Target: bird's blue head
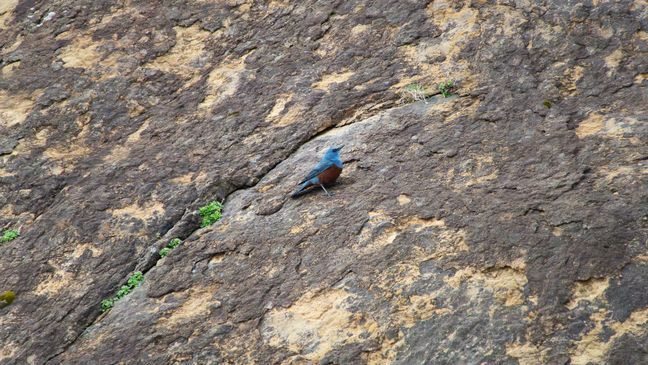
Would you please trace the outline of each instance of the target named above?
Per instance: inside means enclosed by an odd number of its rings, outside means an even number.
[[[328,159],[329,160],[339,160],[340,158],[339,152],[343,147],[344,146],[340,146],[336,147],[329,147],[325,153],[324,158]]]

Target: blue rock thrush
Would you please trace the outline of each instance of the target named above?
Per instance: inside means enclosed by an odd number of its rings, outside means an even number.
[[[334,183],[341,173],[343,168],[343,164],[340,158],[339,152],[343,146],[335,148],[329,148],[322,159],[308,175],[299,183],[300,185],[298,189],[290,195],[295,198],[312,190],[311,187],[321,187],[328,196],[331,196],[326,189],[325,186],[329,186]]]

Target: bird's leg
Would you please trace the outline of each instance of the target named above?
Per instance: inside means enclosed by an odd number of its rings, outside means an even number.
[[[327,196],[331,197],[332,196],[325,188],[323,184],[320,184],[320,187],[324,190],[327,195]]]

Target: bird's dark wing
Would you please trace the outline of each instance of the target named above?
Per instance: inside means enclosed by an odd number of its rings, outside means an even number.
[[[315,177],[330,167],[335,164],[331,161],[325,160],[321,160],[311,171],[299,184],[301,184]]]

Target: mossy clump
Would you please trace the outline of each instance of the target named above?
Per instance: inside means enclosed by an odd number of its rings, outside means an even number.
[[[0,244],[3,243],[9,242],[20,236],[20,235],[19,231],[15,230],[7,230],[3,232],[1,237],[0,238]]]
[[[544,100],[543,103],[544,106],[548,109],[552,107],[552,102],[549,100]]]
[[[406,86],[405,86],[401,93],[404,97],[411,99],[413,101],[426,101],[426,97],[428,93],[426,89],[422,84],[416,83],[412,83]]]
[[[1,294],[0,295],[0,309],[9,306],[15,300],[16,296],[14,292],[12,291],[6,291]]]
[[[113,298],[103,300],[101,303],[101,309],[103,313],[111,309],[114,305],[114,303],[118,301],[127,295],[135,289],[144,279],[143,273],[138,271],[130,276],[126,284],[121,287]]]
[[[202,218],[201,227],[202,228],[209,226],[222,218],[222,210],[223,206],[221,202],[216,201],[212,201],[206,205],[199,208],[199,213]]]
[[[454,81],[445,81],[447,82],[443,82],[438,85],[438,89],[445,99],[453,95],[453,93],[455,86]]]
[[[166,257],[170,252],[172,250],[181,244],[182,242],[179,238],[175,238],[171,240],[170,241],[165,247],[161,249],[159,253],[161,257]]]

